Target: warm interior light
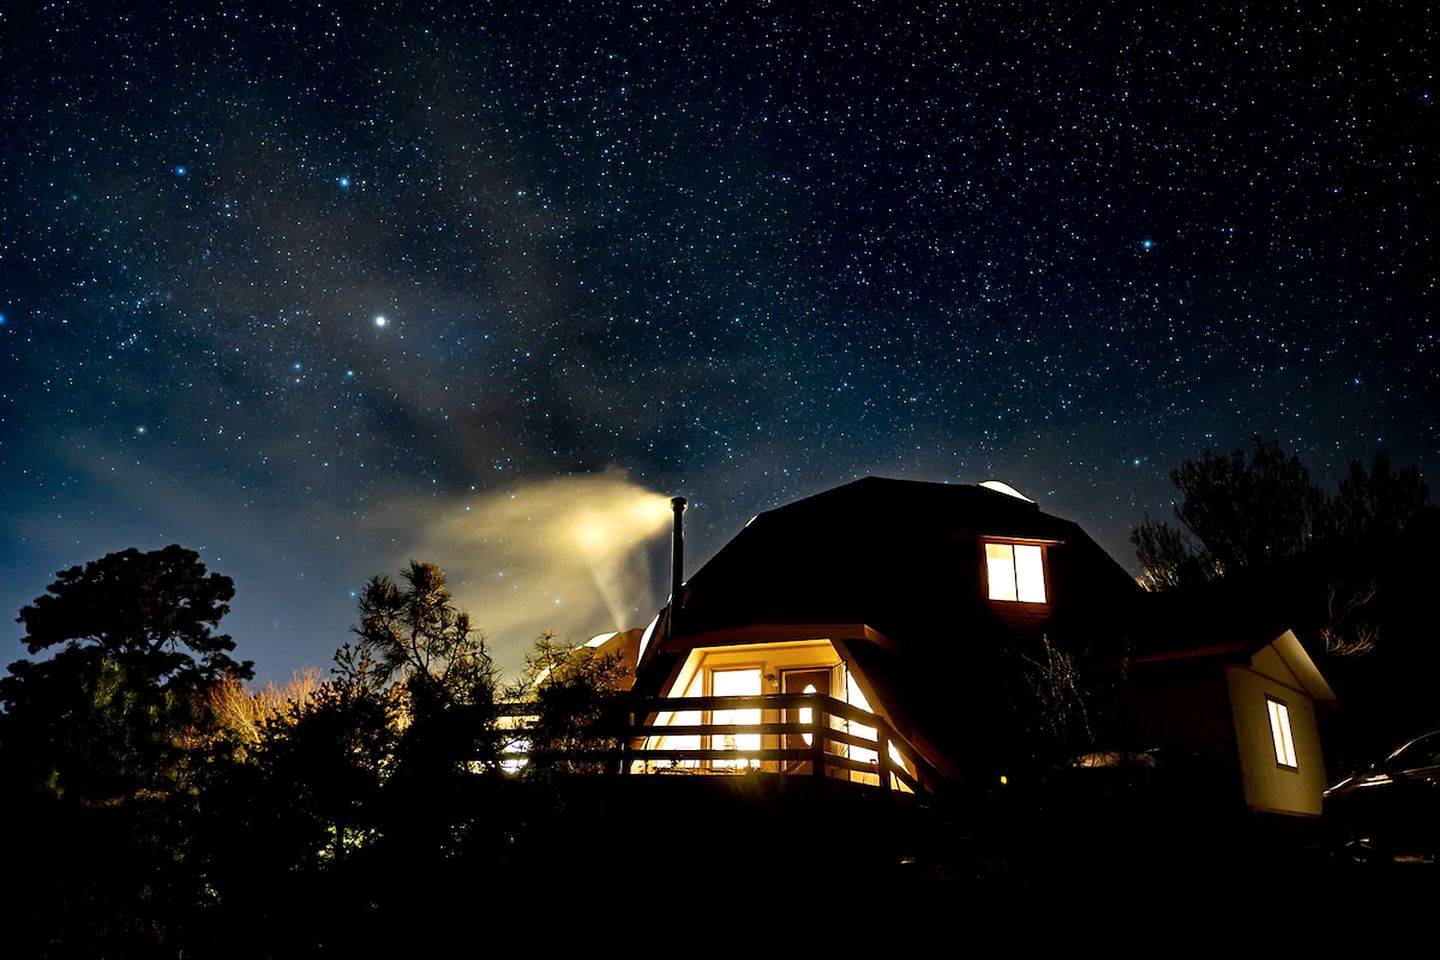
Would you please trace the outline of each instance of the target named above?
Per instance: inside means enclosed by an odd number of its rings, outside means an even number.
[[[1042,548],[1036,545],[1015,545],[1015,569],[1018,598],[1023,602],[1043,603],[1046,599],[1044,577]]]
[[[1046,599],[1043,552],[1042,546],[1031,544],[986,543],[988,595],[993,600],[1044,603]]]
[[[799,711],[799,722],[807,726],[813,723],[813,710],[809,707],[802,707]],[[802,733],[801,736],[806,746],[813,745],[813,734],[809,733]],[[814,684],[807,684],[801,693],[808,694],[812,694],[818,692]]]
[[[762,668],[737,669],[716,670],[711,673],[711,696],[758,696],[761,692]],[[712,737],[711,749],[740,750],[748,751],[761,749],[761,736],[757,734],[726,734]],[[756,709],[713,710],[712,721],[716,725],[733,724],[757,724],[761,722],[761,711]],[[717,767],[759,766],[759,760],[716,760],[711,765]]]
[[[1018,599],[1016,592],[1014,552],[1011,544],[986,543],[987,574],[990,599],[995,600],[1013,601]]]
[[[1298,766],[1287,704],[1267,697],[1267,702],[1272,738],[1276,759],[1281,765],[1294,768]]]

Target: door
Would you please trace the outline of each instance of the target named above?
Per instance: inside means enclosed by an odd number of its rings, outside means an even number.
[[[781,670],[781,692],[787,694],[816,693],[831,695],[831,672],[830,667]],[[813,734],[809,733],[785,734],[784,749],[809,750],[813,743]],[[795,708],[784,711],[784,723],[813,724],[812,710],[808,708]],[[800,773],[813,773],[813,763],[808,760],[786,761],[785,772]]]

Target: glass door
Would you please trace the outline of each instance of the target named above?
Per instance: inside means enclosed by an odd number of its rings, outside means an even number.
[[[781,671],[781,693],[791,694],[819,693],[827,696],[831,694],[831,668],[806,668]],[[813,746],[813,733],[804,732],[796,734],[786,734],[783,739],[784,749],[807,750]],[[807,706],[784,710],[784,722],[808,725],[814,723],[813,710]],[[785,762],[785,772],[798,773],[813,773],[813,762],[808,760],[796,760]]]

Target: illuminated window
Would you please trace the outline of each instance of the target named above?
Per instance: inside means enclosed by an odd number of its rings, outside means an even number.
[[[746,668],[742,669],[716,669],[711,672],[711,696],[758,696],[761,692],[761,668]],[[710,736],[709,749],[750,751],[761,750],[761,734],[728,734]],[[760,709],[713,710],[711,722],[717,725],[737,725],[758,724],[763,721]],[[712,768],[759,767],[759,760],[713,760]]]
[[[1287,705],[1282,701],[1266,696],[1273,747],[1277,764],[1285,769],[1298,770],[1291,723]]]
[[[989,598],[993,600],[1046,603],[1046,594],[1043,554],[1043,547],[1031,544],[987,543],[985,547]]]

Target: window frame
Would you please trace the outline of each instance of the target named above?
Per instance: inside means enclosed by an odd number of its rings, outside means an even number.
[[[990,602],[1035,607],[1049,606],[1051,602],[1052,586],[1048,563],[1048,542],[1018,539],[987,538],[981,541],[980,559],[984,578],[983,586],[985,598]],[[1015,552],[1015,547],[1032,547],[1039,550],[1039,567],[1043,600],[1028,600],[1020,598],[1020,574]],[[1014,599],[993,596],[989,550],[990,546],[1010,547],[1010,569],[1013,580],[1012,585],[1015,595]]]
[[[754,672],[759,675],[759,692],[752,696],[763,696],[765,692],[765,673],[766,665],[764,661],[756,663],[725,664],[711,667],[701,667],[706,671],[703,685],[704,695],[711,697],[718,696],[714,691],[715,675],[721,673],[743,673]],[[759,768],[762,764],[761,760],[731,759],[710,760],[706,762],[708,769],[741,771],[746,769]],[[720,735],[711,733],[702,738],[702,749],[727,749],[723,746],[716,746],[715,741]],[[759,744],[752,748],[736,745],[736,753],[751,749],[765,749],[764,736],[760,734],[740,734],[745,737],[758,737]],[[702,723],[707,725],[719,723],[714,715],[723,711],[706,710],[702,712]],[[763,709],[755,709],[760,716],[753,722],[758,723],[766,722]],[[754,708],[744,708],[747,713]]]
[[[1273,754],[1278,768],[1292,772],[1299,773],[1298,756],[1295,741],[1293,723],[1290,710],[1287,702],[1268,693],[1265,694],[1267,722]],[[1283,720],[1283,731],[1277,726],[1277,718]],[[1291,762],[1286,763],[1286,756],[1282,755],[1282,745],[1288,749],[1284,751]],[[1273,708],[1272,704],[1279,707],[1280,713]]]

